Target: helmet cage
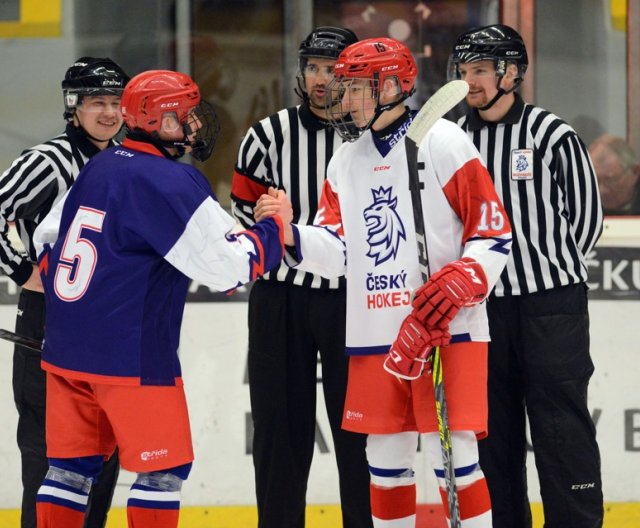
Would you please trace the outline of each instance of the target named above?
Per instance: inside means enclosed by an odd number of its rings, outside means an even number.
[[[385,105],[380,105],[380,83],[377,74],[372,78],[355,77],[351,78],[342,77],[333,79],[328,88],[328,93],[333,95],[327,98],[325,110],[333,128],[343,140],[351,142],[359,138],[364,132],[370,128],[381,113],[399,102]],[[368,101],[374,101],[373,111],[371,116],[366,122],[358,124],[349,111],[355,101],[354,97],[360,98],[356,105],[364,111]],[[353,96],[354,90],[354,82],[366,81],[357,95]]]
[[[183,139],[176,141],[159,140],[164,146],[178,149],[179,157],[185,153],[187,146],[191,148],[190,154],[197,160],[203,162],[207,160],[211,156],[221,129],[220,122],[212,104],[207,101],[202,100],[199,104],[190,111],[180,123],[183,133]],[[159,139],[158,132],[153,132],[154,136]],[[195,137],[191,140],[188,138],[195,133]]]
[[[140,74],[134,78],[124,91],[121,103],[124,122],[129,132],[138,137],[152,139],[155,144],[176,149],[180,158],[186,151],[186,147],[190,147],[192,156],[199,161],[204,161],[210,157],[220,131],[220,122],[211,104],[201,99],[199,88],[189,75],[166,70],[151,70]],[[160,137],[163,124],[163,118],[171,115],[182,128],[182,138],[167,140]]]
[[[363,40],[350,47],[341,54],[335,66],[335,78],[329,85],[327,91],[332,97],[327,99],[325,109],[329,119],[339,135],[347,141],[353,141],[372,126],[382,113],[400,104],[414,93],[417,70],[415,60],[405,45],[393,39],[382,38]],[[358,125],[348,113],[349,108],[345,103],[345,99],[349,101],[353,80],[364,80],[369,82],[371,97],[376,103],[373,115],[366,123]],[[398,90],[397,97],[383,105],[380,100],[387,81],[392,81]],[[338,94],[340,104],[331,104],[337,102],[334,94]],[[364,108],[365,99],[361,103]]]

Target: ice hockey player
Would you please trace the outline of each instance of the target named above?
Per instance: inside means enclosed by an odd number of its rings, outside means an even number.
[[[216,115],[188,74],[158,70],[140,73],[129,82],[122,96],[122,112],[128,132],[122,145],[108,149],[88,162],[72,189],[39,226],[35,236],[46,300],[47,322],[41,366],[47,371],[47,433],[50,468],[38,493],[38,528],[81,528],[88,494],[105,458],[118,446],[122,467],[138,474],[126,503],[129,527],[177,527],[182,483],[189,474],[193,458],[192,441],[178,355],[180,329],[189,277],[220,291],[230,290],[273,268],[283,258],[282,225],[292,220],[291,204],[281,199],[280,216],[263,219],[247,231],[233,234],[234,220],[220,207],[204,175],[191,166],[175,160],[187,152],[202,162],[210,157],[218,131]]]
[[[489,336],[484,301],[506,262],[511,239],[509,223],[478,151],[454,123],[440,119],[419,145],[419,160],[426,165],[420,176],[425,188],[421,193],[432,277],[423,285],[420,273],[403,137],[412,119],[412,113],[403,103],[413,92],[417,73],[416,62],[405,45],[393,39],[380,38],[361,41],[343,50],[335,66],[335,81],[328,89],[341,96],[342,108],[335,108],[333,120],[338,132],[353,142],[342,144],[330,162],[314,226],[295,225],[285,240],[290,249],[284,257],[304,270],[331,277],[347,274],[347,352],[351,355],[343,428],[368,434],[367,456],[370,469],[372,514],[375,528],[406,528],[415,526],[416,488],[413,467],[420,433],[425,433],[423,446],[438,478],[445,505],[442,462],[432,381],[424,367],[433,346],[441,345],[462,526],[478,528],[491,528],[491,505],[485,479],[478,462],[477,439],[487,434],[487,343]],[[278,197],[265,196],[258,201],[257,212],[268,211]]]

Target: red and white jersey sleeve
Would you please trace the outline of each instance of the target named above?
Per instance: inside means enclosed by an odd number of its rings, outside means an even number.
[[[464,141],[457,149],[451,149],[451,138],[442,134],[428,134],[420,146],[419,158],[427,163],[427,174],[431,169],[442,186],[442,190],[449,205],[463,225],[461,237],[463,248],[461,256],[470,258],[481,264],[487,277],[489,290],[493,289],[506,263],[511,245],[511,228],[507,215],[497,194],[489,173],[477,152],[475,157],[469,157],[469,145],[475,152],[475,147],[469,143],[465,148]],[[435,272],[447,263],[439,260],[437,251],[432,258],[436,261],[431,266],[431,273]],[[442,124],[448,128],[453,124],[442,119]]]
[[[386,353],[396,336],[402,320],[410,313],[413,291],[423,284],[420,274],[404,141],[399,141],[386,156],[382,157],[368,131],[356,142],[343,145],[331,160],[316,227],[299,227],[296,231],[296,251],[304,269],[321,273],[337,273],[339,265],[346,265],[347,289],[347,351],[351,354],[367,354]],[[511,243],[510,225],[480,155],[468,137],[453,123],[440,119],[419,145],[419,162],[425,164],[419,175],[424,187],[421,192],[431,274],[452,261],[468,256],[481,264],[492,288],[506,263]],[[461,310],[449,327],[454,341],[489,341],[486,308],[481,304]]]
[[[335,166],[329,164],[327,178],[324,182],[316,216],[313,226],[293,225],[299,261],[288,256],[285,257],[285,262],[302,270],[318,274],[326,278],[335,278],[345,275],[346,269],[346,249],[340,204],[335,176]],[[304,247],[304,257],[302,253],[302,247]]]

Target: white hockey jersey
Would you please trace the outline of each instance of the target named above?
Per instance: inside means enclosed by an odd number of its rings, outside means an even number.
[[[413,291],[423,284],[420,274],[404,141],[398,141],[384,158],[375,145],[371,132],[367,131],[358,141],[342,145],[331,160],[314,226],[293,226],[297,249],[284,257],[301,268],[330,278],[345,274],[347,278],[347,354],[385,354],[395,339],[402,320],[410,313]],[[440,119],[419,145],[419,161],[425,164],[419,179],[425,184],[421,192],[431,274],[461,257],[471,257],[483,266],[491,290],[506,263],[511,243],[510,226],[505,212],[497,196],[489,174],[471,140],[453,123]],[[484,303],[460,311],[449,327],[453,341],[489,341],[488,325]]]

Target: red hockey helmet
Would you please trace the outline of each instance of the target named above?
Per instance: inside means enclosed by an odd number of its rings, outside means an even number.
[[[140,129],[148,133],[160,130],[161,119],[162,115],[168,112],[176,113],[180,122],[184,120],[190,111],[200,103],[200,90],[190,76],[182,73],[164,70],[149,70],[136,75],[126,86],[121,99],[122,112],[125,124],[131,130]]]
[[[377,84],[382,85],[386,79],[396,77],[405,100],[414,92],[415,81],[417,74],[416,62],[408,48],[403,43],[391,38],[375,38],[361,41],[350,46],[341,53],[334,67],[334,77],[341,78],[377,79]]]
[[[162,142],[163,146],[168,146],[179,149],[180,154],[184,153],[184,147],[192,147],[192,156],[201,161],[207,160],[211,153],[220,129],[217,117],[211,105],[201,99],[200,90],[190,76],[183,73],[166,70],[149,70],[141,73],[132,78],[126,86],[121,99],[121,109],[125,125],[130,132],[144,133],[157,140],[161,128],[163,115],[169,113],[174,114],[184,130],[183,140],[169,144]],[[195,115],[202,126],[195,131],[190,125],[190,120],[194,121],[191,115]],[[190,142],[187,137],[196,131],[196,139]]]
[[[332,125],[340,136],[347,141],[355,140],[374,123],[383,112],[396,106],[413,94],[417,72],[416,62],[408,48],[400,42],[391,38],[376,38],[363,40],[349,46],[341,53],[334,67],[334,79],[327,89],[332,95],[331,100],[328,100],[325,108]],[[365,124],[360,119],[357,124],[349,113],[349,106],[344,104],[343,95],[349,94],[351,86],[363,80],[368,82],[371,89],[369,93],[375,104],[375,111]],[[398,90],[398,96],[382,103],[380,95],[387,80],[394,80]]]

